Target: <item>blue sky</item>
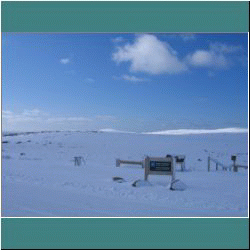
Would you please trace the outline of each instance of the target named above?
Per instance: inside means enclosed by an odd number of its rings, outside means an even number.
[[[17,33],[2,33],[2,118],[3,130],[27,131],[48,130],[92,130],[108,128],[120,130],[141,132],[174,129],[210,129],[234,127],[248,128],[248,33],[230,34],[153,33],[127,34],[120,33],[106,34],[80,34],[68,33],[64,34],[56,33],[47,34]]]

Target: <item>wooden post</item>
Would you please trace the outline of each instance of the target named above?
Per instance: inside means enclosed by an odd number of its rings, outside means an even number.
[[[184,162],[181,162],[181,170],[183,173],[184,169]]]
[[[171,184],[175,181],[176,177],[175,176],[175,164],[176,166],[175,161],[173,161],[173,167],[172,165],[173,169],[172,176]]]
[[[120,160],[118,159],[116,159],[116,167],[120,167]]]
[[[210,156],[208,156],[208,173],[210,170]]]

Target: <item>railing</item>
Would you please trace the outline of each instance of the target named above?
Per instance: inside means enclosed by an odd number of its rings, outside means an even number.
[[[247,169],[248,167],[249,166],[237,165],[236,164],[236,168],[242,168]]]
[[[226,166],[217,160],[212,158],[209,156],[208,159],[208,173],[210,170],[210,161],[214,162],[216,165],[216,171],[220,170],[219,169],[219,166],[221,166],[223,171],[228,170],[230,170],[231,172],[232,166]]]
[[[231,171],[233,167],[233,171],[235,172],[238,172],[238,168],[242,168],[246,169],[249,167],[247,166],[239,165],[235,163],[235,160],[234,160],[232,165],[228,166],[226,166],[217,160],[212,158],[209,155],[208,158],[208,173],[210,170],[210,163],[211,161],[215,163],[216,165],[216,171],[220,170],[219,169],[219,166],[221,166],[223,171],[231,170],[229,171]]]

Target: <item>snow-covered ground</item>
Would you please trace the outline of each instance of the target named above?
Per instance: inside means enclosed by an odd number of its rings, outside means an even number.
[[[211,163],[211,171],[207,172],[208,154],[227,166],[232,165],[231,154],[237,154],[237,163],[248,166],[248,133],[224,133],[180,135],[164,135],[125,133],[116,133],[115,131],[103,130],[104,131],[80,132],[53,132],[13,134],[2,137],[2,216],[17,216],[48,217],[52,216],[69,217],[205,217],[248,217],[248,170],[241,169],[237,172],[229,171],[215,171],[215,163]],[[149,176],[149,185],[144,185],[137,187],[131,186],[135,181],[144,179],[144,169],[138,165],[122,165],[116,168],[116,158],[139,161],[144,159],[146,155],[154,157],[164,157],[168,154],[180,155],[186,155],[186,171],[181,172],[180,167],[176,165],[176,178],[182,181],[187,187],[185,191],[173,191],[169,189],[171,176]],[[81,166],[75,166],[74,161],[75,156],[80,156],[84,159]],[[122,177],[125,181],[120,183],[114,181],[111,177]]]

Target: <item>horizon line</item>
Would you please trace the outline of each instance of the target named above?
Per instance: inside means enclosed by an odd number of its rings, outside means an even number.
[[[98,133],[96,132],[103,133],[124,133],[133,134],[154,135],[175,135],[202,134],[208,134],[229,133],[248,133],[248,128],[244,128],[232,127],[231,128],[227,128],[207,129],[174,129],[164,130],[145,132],[138,132],[119,130],[111,128],[99,129],[78,130],[47,130],[27,131],[23,131],[25,130],[19,131],[6,131],[2,130],[2,134],[11,133],[19,134],[28,133],[39,133],[66,132],[89,132]]]

